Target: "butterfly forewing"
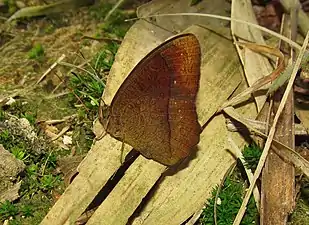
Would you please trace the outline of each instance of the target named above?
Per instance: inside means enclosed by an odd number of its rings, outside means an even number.
[[[196,95],[198,90],[200,74],[200,49],[198,41],[194,35],[190,34],[184,34],[176,37],[167,41],[155,49],[144,58],[131,72],[120,87],[111,103],[110,116],[106,131],[112,136],[129,144],[146,157],[167,165],[172,165],[190,154],[190,149],[199,142],[200,126],[197,119],[197,115],[195,105]]]

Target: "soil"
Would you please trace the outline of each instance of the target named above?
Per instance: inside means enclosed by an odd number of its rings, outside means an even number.
[[[123,17],[119,17],[117,12],[105,23],[104,18],[113,5],[103,2],[92,2],[88,6],[56,9],[57,13],[34,17],[24,17],[8,22],[8,18],[21,8],[32,6],[39,6],[55,3],[51,1],[29,0],[22,1],[0,0],[0,118],[0,144],[3,139],[3,132],[9,130],[11,135],[8,140],[24,142],[26,156],[22,162],[26,164],[13,179],[11,185],[14,198],[3,198],[0,203],[0,224],[6,220],[13,224],[38,224],[73,178],[74,170],[90,148],[94,135],[92,131],[92,123],[97,116],[98,104],[91,105],[91,101],[87,102],[86,98],[77,98],[71,83],[74,76],[84,76],[84,72],[75,67],[80,67],[86,70],[92,70],[88,63],[92,63],[96,56],[112,43],[114,46],[118,46],[126,31],[132,23],[125,22]],[[40,142],[25,140],[24,136],[12,129],[4,121],[21,118],[20,117],[28,118]],[[58,178],[51,188],[46,187],[40,187],[33,193],[27,192],[34,187],[27,187],[28,172],[34,165],[39,168],[40,174],[34,178],[40,184],[44,176]],[[126,1],[121,10],[122,14],[126,17],[134,17],[136,7],[144,1]],[[104,69],[96,72],[103,85],[109,72]],[[46,73],[59,58],[65,56],[63,61],[67,65],[58,65]],[[5,144],[3,151],[13,154],[10,148],[13,144]],[[67,127],[66,137],[54,137]],[[94,100],[98,101],[104,89],[99,89]],[[25,209],[29,206],[33,207],[31,213],[25,214]],[[37,149],[39,145],[40,153],[31,154],[31,150]],[[60,163],[66,159],[69,163]],[[64,120],[56,123],[55,120]],[[15,212],[10,206],[15,207]],[[78,0],[84,2],[89,0]],[[72,70],[76,75],[72,75]]]

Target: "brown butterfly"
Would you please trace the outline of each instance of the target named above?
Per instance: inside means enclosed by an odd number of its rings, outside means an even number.
[[[121,141],[130,145],[144,156],[154,160],[165,165],[173,165],[189,155],[193,147],[197,145],[201,131],[201,127],[198,122],[195,102],[199,86],[200,74],[200,66],[201,56],[199,43],[196,37],[192,34],[182,34],[168,40],[153,50],[137,64],[121,85],[113,99],[109,111],[109,115],[107,120],[101,122],[111,136]]]

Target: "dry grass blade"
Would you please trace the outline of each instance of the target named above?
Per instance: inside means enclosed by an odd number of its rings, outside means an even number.
[[[253,51],[262,53],[266,53],[271,54],[278,57],[279,59],[279,64],[277,68],[270,74],[257,80],[251,87],[249,87],[241,93],[226,102],[222,105],[218,111],[220,111],[224,108],[228,107],[229,106],[233,106],[239,103],[245,97],[254,92],[263,86],[277,78],[284,69],[285,65],[284,64],[284,56],[278,49],[267,46],[254,44],[255,43],[245,43],[237,42],[238,45],[248,48]]]
[[[291,47],[297,50],[301,50],[301,46],[295,42],[286,37],[275,32],[259,25],[255,24],[245,21],[237,19],[231,19],[233,18],[218,15],[202,13],[170,13],[166,14],[160,14],[142,17],[141,17],[134,19],[129,19],[125,21],[129,21],[139,19],[145,19],[153,17],[172,16],[200,16],[218,19],[230,21],[233,21],[237,23],[244,24],[251,26],[269,34],[282,40],[286,42],[291,45]]]
[[[245,121],[244,124],[248,124],[251,127],[257,130],[266,134],[269,126],[268,125],[266,122],[244,118],[242,118],[242,121]],[[309,135],[309,133],[306,129],[302,124],[295,124],[295,135]],[[237,132],[241,130],[242,128],[243,127],[235,126],[232,122],[231,120],[227,119],[226,124],[228,130],[232,132]]]
[[[72,126],[68,125],[64,127],[59,133],[60,134],[56,134],[58,135],[51,139],[53,140],[50,141],[55,141],[56,140],[66,133],[71,127]]]
[[[104,21],[107,21],[113,13],[113,11],[114,13],[116,9],[117,10],[124,1],[125,0],[118,0],[116,4],[114,6],[107,14],[104,19]]]
[[[300,5],[300,2],[302,1],[286,0],[281,0],[280,3],[281,5],[284,9],[284,11],[288,12],[297,8],[298,12],[297,19],[298,26],[300,30],[300,31],[303,35],[307,35],[306,34],[309,29],[309,20],[308,16],[305,11],[304,11]],[[296,4],[298,5],[295,5]]]
[[[253,183],[251,183],[249,188],[246,194],[241,207],[234,221],[233,225],[239,225],[243,217],[249,200],[256,182],[260,175],[268,154],[275,132],[277,123],[279,119],[279,117],[284,107],[290,91],[291,91],[296,75],[299,69],[300,65],[308,44],[309,36],[309,32],[308,32],[305,40],[294,67],[293,70],[292,74],[286,89],[283,96],[282,100],[280,104],[277,112],[274,119],[273,124],[270,130],[269,135],[266,141],[265,146],[253,178]]]
[[[56,62],[51,65],[48,69],[40,78],[36,83],[35,86],[41,82],[47,75],[49,73],[65,58],[66,57],[65,54],[62,54],[57,60]]]
[[[289,162],[293,163],[296,167],[300,169],[305,175],[309,177],[309,162],[304,158],[292,149],[284,144],[283,144],[275,139],[274,138],[272,147],[276,152],[277,154],[281,156]],[[227,115],[246,126],[249,130],[253,132],[266,139],[267,135],[258,130],[253,126],[251,121],[243,118],[236,112],[234,108],[230,107],[228,107],[224,109],[224,110]]]
[[[253,175],[252,171],[245,166],[245,161],[243,155],[241,151],[233,140],[231,136],[230,137],[229,135],[228,140],[233,148],[228,150],[239,159],[243,165],[244,168],[248,178],[249,182],[250,183],[251,183],[253,179]],[[257,186],[256,185],[253,191],[253,195],[255,200],[256,206],[259,212],[260,206],[260,194]]]
[[[309,162],[299,154],[292,149],[284,147],[277,143],[275,143],[272,147],[275,152],[286,161],[293,164],[297,168],[300,170],[309,178]]]

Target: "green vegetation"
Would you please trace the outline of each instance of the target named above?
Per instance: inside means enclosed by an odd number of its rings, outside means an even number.
[[[16,158],[20,160],[25,161],[26,159],[27,157],[28,159],[29,154],[26,153],[26,151],[25,146],[14,146],[11,148],[11,152],[15,157]]]
[[[19,213],[19,209],[12,203],[8,201],[3,202],[5,203],[0,203],[0,220],[10,219],[12,216],[13,218]]]
[[[90,15],[96,20],[102,22],[98,24],[98,32],[95,37],[101,37],[101,33],[103,35],[107,34],[109,36],[116,36],[120,38],[124,37],[125,34],[129,28],[132,24],[132,22],[125,22],[125,20],[136,16],[135,14],[129,15],[118,9],[114,11],[111,17],[106,21],[104,21],[104,18],[107,13],[112,9],[113,5],[103,2],[98,5],[91,7],[90,11]]]
[[[3,1],[4,5],[5,5],[9,8],[8,9],[9,14],[12,14],[17,11],[16,2],[15,0],[5,0]]]
[[[115,55],[119,47],[118,42],[110,41],[94,56],[87,68],[84,69],[88,72],[79,73],[80,71],[74,73],[70,80],[70,88],[75,92],[70,95],[72,103],[78,102],[81,103],[89,110],[96,113],[100,103],[99,101],[105,87],[105,78],[104,73],[109,71],[114,61]],[[101,4],[90,7],[90,13],[91,17],[100,22],[98,26],[98,30],[94,37],[99,38],[103,36],[113,38],[115,37],[122,38],[130,27],[132,23],[124,21],[130,17],[120,10],[115,11],[108,21],[103,21],[104,17],[109,11],[113,5],[104,3],[99,3]]]
[[[97,110],[100,102],[99,101],[105,87],[105,81],[102,80],[101,74],[105,71],[109,71],[113,63],[116,52],[119,46],[113,42],[109,44],[96,55],[92,61],[90,66],[85,70],[89,71],[80,74],[74,73],[70,80],[70,87],[75,92],[70,95],[72,99],[71,100],[75,99],[77,96],[79,101],[82,101],[86,108],[89,109]]]
[[[46,198],[42,195],[38,196],[35,196],[33,199],[29,200],[23,200],[23,202],[15,203],[10,203],[9,201],[3,202],[5,203],[0,203],[0,221],[9,220],[9,224],[12,225],[36,224],[39,224],[49,209],[50,205],[51,207],[51,202]],[[38,199],[39,196],[42,199]]]
[[[29,60],[30,59],[34,59],[39,61],[40,59],[41,61],[44,55],[44,49],[42,45],[43,44],[38,43],[37,44],[36,43],[28,53]]]
[[[247,146],[244,147],[243,155],[246,163],[245,166],[249,169],[250,169],[254,172],[258,164],[260,157],[262,153],[262,151],[260,147],[257,144],[253,143],[251,145]]]
[[[241,205],[244,194],[245,189],[243,180],[234,173],[231,177],[227,178],[219,194],[217,202],[217,225],[232,225],[235,218]],[[200,223],[203,225],[214,225],[214,208],[215,198],[217,191],[218,187],[213,190],[212,194],[212,198],[208,200],[208,202],[200,218]],[[251,198],[248,205],[246,213],[240,225],[248,225],[257,224],[258,218],[258,212],[256,208],[255,203],[253,198]]]
[[[0,222],[8,218],[11,224],[25,224],[24,220],[31,217],[29,224],[38,224],[39,222],[31,223],[34,221],[41,221],[53,201],[52,191],[56,189],[62,192],[63,184],[61,181],[61,176],[55,172],[57,157],[67,151],[56,149],[52,146],[47,146],[43,137],[39,137],[36,141],[32,142],[28,140],[23,133],[12,126],[6,127],[0,131],[0,144],[2,144],[4,148],[10,152],[18,159],[23,161],[26,166],[25,171],[17,179],[22,181],[19,193],[20,197],[18,202],[11,202],[7,201],[0,204]],[[6,109],[7,112],[26,118],[30,118],[35,121],[34,117],[25,117],[27,114],[27,110],[35,111],[33,107],[27,104],[25,106],[18,101]],[[1,112],[3,120],[9,118],[4,111]],[[45,201],[44,206],[42,208],[42,201]]]
[[[242,203],[242,201],[245,191],[245,182],[241,175],[239,169],[236,169],[231,176],[227,178],[219,194],[218,200],[220,204],[217,201],[217,225],[228,225],[232,224],[235,218]],[[248,146],[244,147],[243,155],[246,162],[245,166],[250,169],[255,170],[262,152],[258,145],[253,143]],[[208,202],[200,219],[201,224],[206,225],[214,225],[214,208],[215,198],[218,188],[215,188],[212,193],[212,198],[208,200]],[[258,212],[253,198],[252,196],[247,207],[246,213],[240,225],[258,224]]]

